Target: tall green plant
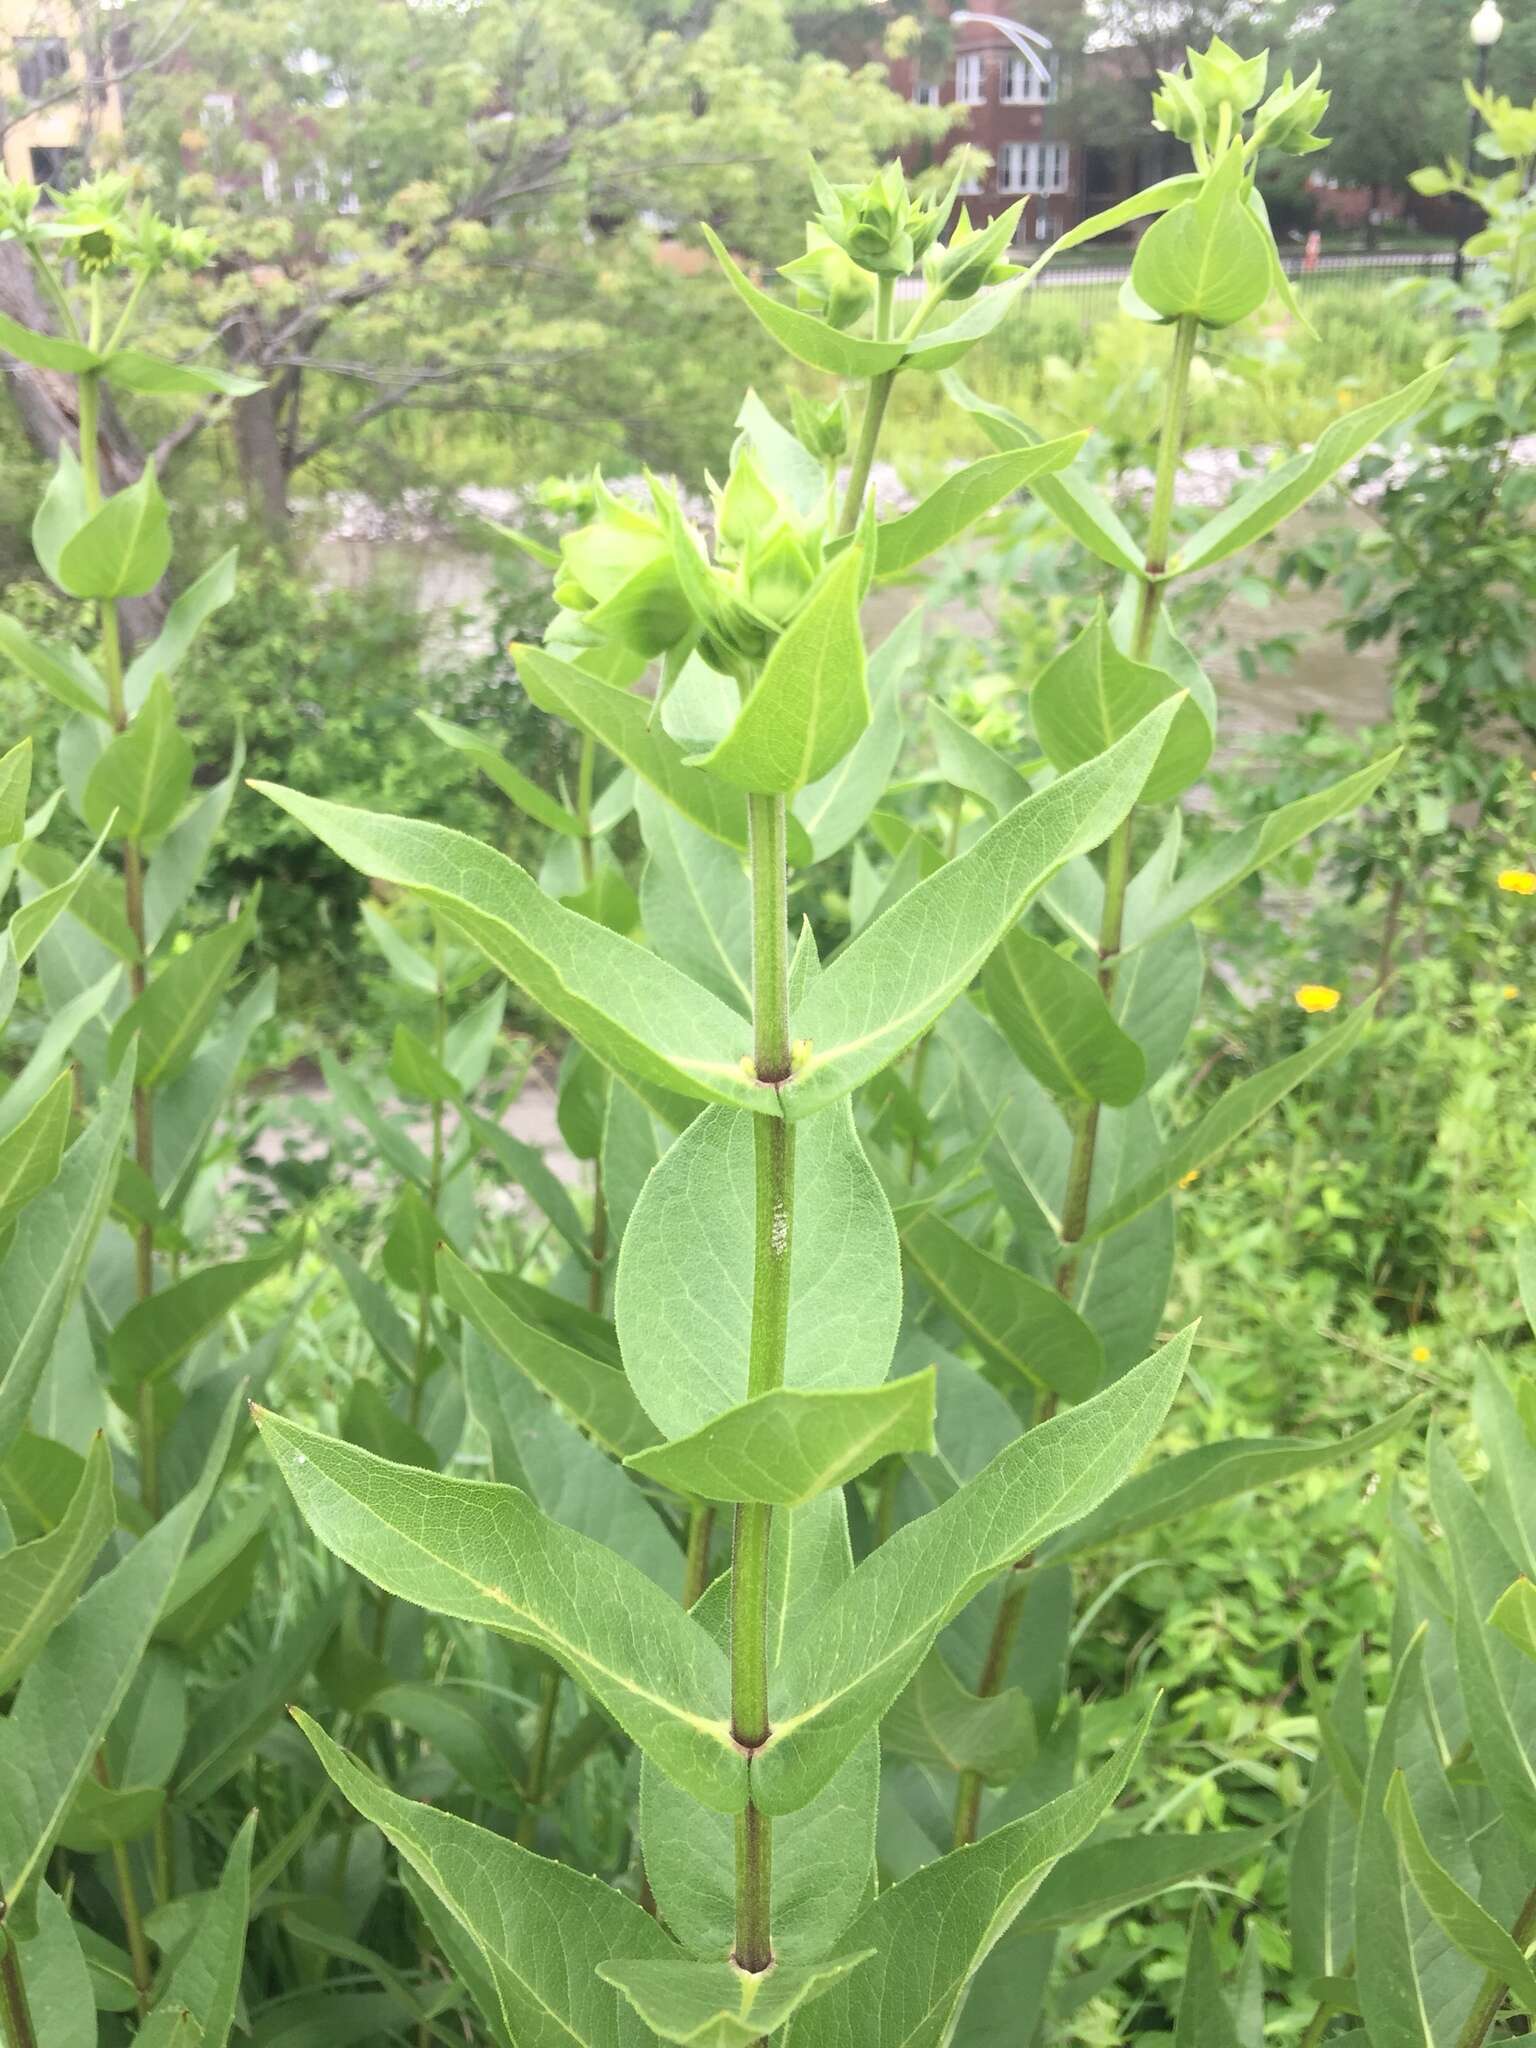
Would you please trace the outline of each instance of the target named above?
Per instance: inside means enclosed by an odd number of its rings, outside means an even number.
[[[1175,1186],[1367,1026],[1368,1009],[1232,1091],[1194,1128],[1167,1135],[1148,1091],[1176,1058],[1203,974],[1194,914],[1380,783],[1381,761],[1182,864],[1174,802],[1210,756],[1215,697],[1168,615],[1169,587],[1267,533],[1429,389],[1426,381],[1348,422],[1180,540],[1174,496],[1188,378],[1202,331],[1243,320],[1284,284],[1252,176],[1262,149],[1311,150],[1323,96],[1217,45],[1165,82],[1158,117],[1191,143],[1195,165],[1069,238],[1148,214],[1127,303],[1172,332],[1156,490],[1142,540],[1072,464],[1081,436],[1051,442],[949,381],[995,446],[903,517],[881,523],[865,491],[893,378],[951,370],[1017,303],[1029,279],[999,276],[1008,229],[953,233],[890,172],[862,191],[820,184],[806,256],[787,265],[800,304],[761,290],[715,245],[732,289],[798,361],[863,387],[850,483],[838,493],[808,410],[800,440],[748,395],[708,541],[660,485],[641,503],[599,489],[595,514],[549,554],[560,611],[542,646],[515,650],[528,694],[621,764],[610,820],[634,802],[647,848],[640,943],[597,891],[577,903],[462,835],[272,787],[267,792],[361,872],[408,891],[523,988],[608,1076],[600,1152],[617,1250],[613,1323],[520,1307],[502,1351],[607,1453],[572,1498],[405,1467],[271,1413],[260,1423],[295,1498],[322,1542],[389,1594],[539,1651],[641,1751],[642,1906],[455,1814],[418,1806],[306,1723],[326,1771],[397,1849],[427,1926],[497,2039],[909,2044],[990,2037],[988,1959],[1016,1921],[1050,1951],[1055,1929],[1210,1866],[1235,1846],[1153,1840],[1124,1872],[1081,1858],[1133,1769],[1151,1702],[1106,1765],[1074,1783],[1079,1718],[1058,1712],[1070,1560],[1111,1539],[1377,1441],[1400,1417],[1347,1446],[1254,1442],[1211,1446],[1132,1477],[1177,1392],[1193,1332],[1159,1345]],[[919,658],[916,621],[867,658],[859,611],[874,581],[900,579],[1021,485],[1126,580],[1125,593],[1040,675],[1029,704],[1039,758],[1020,766],[936,718],[933,745],[962,802],[947,849],[884,800],[900,741],[899,686]],[[895,857],[847,942],[823,959],[808,923],[791,936],[791,891],[866,825]],[[522,1475],[494,1373],[466,1346],[466,1376],[500,1482]],[[620,1529],[638,1486],[686,1542],[660,1574]],[[900,1881],[874,1891],[876,1812],[892,1829]],[[477,1277],[448,1260],[438,1277],[472,1323]],[[934,1777],[950,1785],[948,1845],[930,1825]],[[730,1557],[714,1572],[710,1517],[730,1510]],[[925,284],[898,328],[899,282],[921,260]],[[581,795],[570,818],[591,839],[595,806]],[[1039,2003],[1015,2010],[1016,2039],[1034,2033]]]

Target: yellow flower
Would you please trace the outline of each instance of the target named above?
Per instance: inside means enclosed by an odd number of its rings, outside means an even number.
[[[1505,983],[1502,988],[1501,993],[1504,1001],[1513,1001],[1519,996],[1519,990],[1516,985]]]
[[[1178,1184],[1181,1189],[1190,1187],[1200,1177],[1200,1169],[1194,1167],[1179,1177]]]
[[[1411,1357],[1413,1362],[1420,1365],[1428,1363],[1431,1357],[1430,1349],[1423,1345],[1418,1345],[1412,1348]]]
[[[1307,1014],[1332,1011],[1340,1001],[1340,991],[1327,985],[1313,984],[1303,984],[1294,990],[1294,1000]]]
[[[1502,870],[1497,877],[1497,886],[1502,891],[1527,896],[1536,895],[1536,872],[1526,869],[1511,869]]]
[[[1356,401],[1356,395],[1354,391],[1341,386],[1336,393],[1337,402],[1342,409],[1351,409]]]

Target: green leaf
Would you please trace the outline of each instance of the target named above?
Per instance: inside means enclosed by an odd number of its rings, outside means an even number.
[[[925,1214],[903,1227],[902,1239],[906,1255],[932,1294],[988,1358],[1024,1376],[1033,1385],[1075,1403],[1091,1395],[1104,1377],[1104,1352],[1092,1329],[1057,1290],[988,1254],[935,1214]]]
[[[872,721],[854,747],[828,775],[802,789],[794,799],[792,817],[809,836],[814,861],[822,862],[848,844],[866,821],[888,785],[900,751],[902,736],[902,684],[922,649],[922,612],[915,607],[897,624],[868,659],[867,683],[873,710]]]
[[[1374,994],[1363,1002],[1345,1024],[1320,1032],[1299,1051],[1228,1089],[1197,1123],[1174,1140],[1151,1169],[1089,1219],[1084,1241],[1100,1238],[1120,1228],[1177,1186],[1185,1176],[1210,1160],[1315,1071],[1350,1051],[1373,1019],[1377,1002]]]
[[[1021,277],[975,296],[955,317],[942,326],[924,329],[905,346],[901,367],[931,372],[944,372],[961,359],[980,340],[992,333],[1015,308],[1027,282]]]
[[[332,1596],[302,1608],[275,1645],[264,1643],[259,1658],[211,1693],[194,1720],[177,1767],[177,1801],[183,1808],[194,1809],[212,1797],[230,1778],[309,1677],[336,1630],[339,1602]]]
[[[587,1228],[566,1187],[546,1164],[541,1150],[516,1138],[502,1126],[470,1112],[466,1119],[468,1126],[491,1153],[506,1176],[523,1189],[576,1256],[590,1266]]]
[[[907,1376],[881,1387],[811,1392],[781,1388],[729,1409],[689,1436],[625,1458],[629,1468],[684,1495],[717,1502],[761,1502],[792,1508],[832,1487],[841,1487],[886,1455],[933,1449],[934,1378],[931,1371]]]
[[[840,377],[870,378],[897,367],[906,351],[903,342],[867,340],[838,330],[812,314],[802,312],[766,294],[748,280],[708,224],[701,224],[702,232],[729,282],[774,340],[797,360]]]
[[[855,544],[826,569],[774,646],[725,738],[695,764],[725,781],[749,792],[787,795],[826,775],[847,755],[871,721],[864,648],[858,623],[864,550]]]
[[[1130,918],[1122,950],[1125,954],[1184,923],[1188,918],[1322,825],[1367,800],[1397,765],[1402,749],[1395,750],[1322,790],[1284,806],[1269,815],[1221,836],[1215,847],[1139,915]]]
[[[164,1600],[224,1463],[237,1408],[232,1402],[199,1485],[144,1536],[113,1569],[98,1580],[53,1631],[22,1678],[9,1714],[0,1725],[0,1893],[12,1909],[43,1866],[132,1680]]]
[[[111,497],[59,547],[55,580],[67,593],[82,598],[115,599],[148,594],[164,574],[171,556],[171,536],[167,509],[151,460],[135,483]]]
[[[403,1023],[396,1023],[388,1066],[389,1076],[403,1095],[432,1103],[457,1102],[464,1093],[457,1080],[420,1036]]]
[[[61,1073],[39,1100],[0,1140],[0,1232],[7,1228],[17,1214],[55,1179],[61,1167],[70,1122],[73,1093],[73,1076]]]
[[[692,755],[664,731],[653,702],[593,677],[538,648],[517,644],[512,649],[520,678],[532,703],[595,737],[703,831],[744,853],[748,845],[747,808],[744,794],[715,778],[699,774]],[[790,825],[790,859],[797,865],[809,864],[809,846],[798,826]]]
[[[96,367],[103,360],[98,352],[84,343],[61,336],[37,332],[21,324],[8,315],[0,314],[0,350],[35,366],[76,375]]]
[[[989,1784],[1007,1784],[1019,1776],[1037,1755],[1038,1737],[1033,1704],[1017,1686],[983,1698],[968,1691],[936,1650],[930,1653],[882,1723],[881,1742],[886,1753],[912,1758],[925,1766],[957,1773],[974,1770]]]
[[[1204,1445],[1165,1460],[1133,1478],[1090,1517],[1066,1529],[1040,1548],[1043,1559],[1058,1560],[1073,1557],[1141,1533],[1192,1512],[1288,1479],[1300,1473],[1341,1464],[1370,1452],[1405,1428],[1420,1411],[1414,1400],[1365,1430],[1327,1442],[1252,1437]]]
[[[1536,1334],[1536,1225],[1526,1224],[1516,1234],[1516,1261],[1517,1281],[1521,1305],[1528,1325]]]
[[[978,1969],[1054,1866],[1090,1834],[1124,1787],[1157,1705],[1153,1702],[1139,1727],[1097,1773],[1023,1818],[949,1854],[882,1892],[851,1924],[844,1939],[849,1952],[872,1946],[875,1957],[847,1982],[833,1986],[794,2028],[795,2048],[885,2048],[898,2041],[906,2048],[941,2048],[952,2039],[966,1995]]]
[[[29,736],[0,757],[0,848],[8,848],[22,842],[26,835],[28,793],[30,785],[32,761],[32,742]]]
[[[1509,1587],[1494,1605],[1488,1617],[1490,1625],[1500,1631],[1528,1657],[1536,1662],[1536,1588],[1529,1579],[1521,1578]]]
[[[519,1314],[516,1305],[496,1286],[496,1276],[476,1273],[446,1246],[439,1253],[438,1272],[444,1303],[465,1317],[503,1357],[549,1395],[565,1413],[611,1455],[621,1458],[655,1444],[657,1435],[625,1373],[608,1360],[592,1356]]]
[[[36,1899],[36,1928],[25,1938],[16,1941],[38,2048],[98,2048],[99,2033],[97,2009],[90,1974],[67,1905],[47,1884],[39,1884]]]
[[[132,1060],[128,1060],[100,1097],[89,1125],[64,1157],[62,1169],[49,1188],[20,1214],[0,1265],[0,1460],[4,1459],[26,1422],[65,1313],[77,1292],[117,1174],[132,1091]]]
[[[73,647],[41,642],[8,614],[0,613],[0,653],[71,711],[103,721],[108,717],[104,685],[87,658]]]
[[[777,1096],[742,1073],[750,1035],[738,1014],[638,945],[549,900],[522,868],[462,834],[436,826],[360,811],[261,783],[254,784],[362,873],[409,888],[596,1054],[639,1086],[731,1103],[776,1115]]]
[[[238,550],[230,548],[178,595],[169,608],[159,634],[135,655],[123,678],[124,701],[131,714],[145,702],[154,681],[171,676],[180,665],[201,628],[211,615],[232,600],[235,593]]]
[[[260,1410],[257,1423],[304,1516],[325,1547],[398,1598],[534,1645],[559,1661],[695,1799],[719,1811],[739,1812],[746,1797],[746,1761],[730,1736],[728,1663],[695,1620],[628,1561],[547,1517],[517,1488],[403,1469]]]
[[[1536,1977],[1518,1943],[1451,1875],[1433,1855],[1417,1822],[1404,1775],[1398,1770],[1391,1779],[1386,1800],[1386,1812],[1407,1872],[1424,1906],[1455,1949],[1505,1985],[1523,2011],[1536,2017]]]
[[[157,1641],[190,1651],[240,1613],[249,1599],[256,1570],[269,1533],[274,1503],[268,1493],[255,1493],[230,1515],[183,1560],[163,1607],[155,1632]]]
[[[500,2008],[486,2016],[525,2048],[648,2048],[654,2038],[620,1993],[597,1973],[609,1960],[669,1961],[678,1952],[654,1920],[616,1889],[460,1819],[398,1795],[333,1743],[305,1714],[294,1716],[332,1779],[355,1807],[378,1828],[463,1930],[491,1981]]]
[[[238,2005],[251,1894],[250,1871],[256,1814],[249,1814],[231,1845],[219,1883],[207,1900],[188,1943],[176,1956],[151,2013],[135,2037],[136,2048],[178,2048],[186,2037],[178,2030],[189,2017],[195,2025],[198,2048],[226,2048]]]
[[[1346,413],[1326,426],[1312,450],[1298,454],[1234,498],[1181,548],[1171,563],[1170,573],[1179,576],[1224,560],[1266,535],[1315,494],[1329,480],[1387,430],[1427,406],[1443,374],[1443,366],[1432,369],[1394,394]]]
[[[217,395],[229,397],[247,397],[263,389],[263,381],[213,364],[167,361],[139,350],[127,349],[115,351],[104,360],[103,374],[107,382],[119,388],[150,395]]]
[[[1095,488],[1088,476],[1069,469],[1061,473],[1046,472],[1029,479],[1029,489],[1075,539],[1099,559],[1128,574],[1140,577],[1146,563],[1143,552],[1109,501]],[[940,379],[951,399],[975,418],[984,433],[1000,451],[1043,445],[1043,437],[1014,413],[975,394],[951,371]]]
[[[1209,1917],[1203,1902],[1197,1903],[1192,1917],[1188,1951],[1178,2009],[1173,2048],[1242,2048],[1229,2005],[1222,1993],[1222,1982]]]
[[[1035,263],[1028,274],[1032,278],[1054,257],[1148,216],[1166,212],[1174,206],[1198,196],[1206,182],[1203,172],[1185,172],[1164,179],[1067,229]]]
[[[160,1786],[132,1785],[121,1788],[108,1786],[88,1774],[78,1789],[57,1837],[59,1847],[80,1853],[97,1854],[116,1845],[143,1839],[154,1827],[165,1806],[165,1792]]]
[[[1130,272],[1131,288],[1149,308],[1169,320],[1191,315],[1210,327],[1228,327],[1260,308],[1269,294],[1271,275],[1270,243],[1242,197],[1243,159],[1241,145],[1236,143],[1209,173],[1198,195],[1171,208],[1149,227],[1137,245]]]
[[[167,1377],[202,1338],[212,1331],[249,1291],[290,1264],[294,1253],[286,1246],[270,1254],[231,1261],[202,1268],[127,1310],[107,1340],[106,1355],[114,1386],[127,1390]]]
[[[102,832],[116,813],[116,832],[144,845],[161,839],[177,820],[191,787],[194,759],[192,748],[180,730],[168,686],[162,678],[154,680],[142,709],[129,727],[115,736],[94,762],[86,782],[81,809],[90,830]]]
[[[583,825],[561,802],[516,769],[495,746],[472,729],[420,709],[416,715],[438,740],[466,756],[526,815],[565,837],[580,838]]]
[[[1006,815],[965,852],[909,891],[856,937],[821,974],[792,1020],[793,1034],[810,1042],[808,1054],[779,1093],[786,1116],[802,1119],[839,1098],[886,1065],[922,1032],[972,978],[1036,892],[1063,863],[1101,843],[1135,801],[1167,732],[1174,707],[1164,704],[1102,757],[1068,774]]]
[[[145,875],[144,894],[145,943],[152,952],[171,927],[201,879],[243,773],[245,755],[243,741],[237,737],[228,772],[175,823],[150,858]]]
[[[874,1952],[869,1950],[810,1965],[776,1964],[760,1974],[749,1974],[728,1961],[661,1960],[649,1959],[601,1963],[596,1974],[621,1992],[656,2038],[688,2048],[750,2048],[789,2022],[792,2016],[856,1969]]]
[[[60,443],[54,470],[34,515],[31,534],[34,552],[52,582],[60,584],[60,558],[65,544],[83,527],[87,518],[84,479],[76,453],[67,440]]]
[[[648,941],[661,956],[744,1015],[751,1013],[751,896],[745,868],[740,854],[694,827],[647,785],[637,789],[636,808],[648,855],[640,886],[640,906]]]
[[[821,461],[777,420],[754,391],[748,389],[735,420],[757,457],[762,474],[786,495],[799,514],[806,518],[823,513],[828,500],[828,481]]]
[[[851,1577],[798,1628],[776,1684],[772,1734],[752,1760],[753,1797],[768,1814],[791,1811],[813,1795],[905,1686],[942,1628],[990,1579],[1062,1527],[1090,1512],[1132,1471],[1159,1429],[1179,1383],[1194,1333],[1190,1328],[1091,1400],[1042,1424],[1006,1449],[933,1511],[899,1529],[859,1565]]]
[[[79,1481],[61,1521],[44,1536],[0,1554],[0,1695],[10,1690],[70,1608],[116,1521],[110,1458],[102,1435],[93,1436]]]
[[[1095,977],[1039,938],[1017,927],[1008,934],[984,967],[982,983],[990,1012],[1017,1057],[1042,1084],[1058,1096],[1122,1106],[1136,1099],[1146,1082],[1147,1064],[1140,1047],[1115,1020]]]
[[[1144,1900],[1164,1898],[1174,1887],[1214,1869],[1238,1867],[1259,1860],[1272,1840],[1272,1829],[1255,1827],[1182,1834],[1117,1836],[1088,1843],[1061,1861],[1020,1915],[1019,1927],[1040,1932],[1083,1925],[1106,1918]]]
[[[715,1108],[698,1116],[672,1145],[647,1180],[623,1237],[615,1285],[615,1315],[628,1381],[657,1427],[669,1437],[686,1437],[747,1398],[754,1268],[756,1119]],[[888,1369],[902,1314],[899,1253],[889,1204],[860,1144],[848,1105],[798,1128],[794,1140],[789,1306],[783,1384],[805,1392],[878,1386]]]
[[[416,992],[436,997],[438,989],[438,976],[431,960],[402,936],[391,919],[375,904],[366,900],[359,906],[362,923],[399,981]]]
[[[114,1022],[109,1042],[109,1057],[116,1059],[136,1037],[139,1045],[139,1080],[147,1089],[164,1088],[185,1074],[198,1054],[228,984],[257,929],[257,900],[252,896],[235,919],[224,923],[172,956]]]
[[[1141,793],[1141,801],[1152,805],[1169,801],[1198,779],[1209,762],[1213,740],[1211,717],[1173,674],[1133,659],[1116,646],[1102,601],[1092,621],[1046,668],[1029,692],[1030,716],[1041,747],[1057,770],[1067,770],[1094,759],[1132,730],[1155,707],[1176,696],[1180,698],[1167,738]]]
[[[93,865],[106,836],[106,827],[78,865],[59,882],[42,890],[17,910],[9,926],[11,953],[17,965],[23,966],[57,918],[72,906],[83,891],[88,893],[94,880]],[[47,855],[49,848],[34,848],[28,852]]]
[[[1086,431],[984,457],[949,475],[930,495],[909,512],[876,527],[876,577],[882,580],[901,577],[918,563],[950,542],[996,505],[1039,476],[1061,470],[1078,454],[1088,437]]]

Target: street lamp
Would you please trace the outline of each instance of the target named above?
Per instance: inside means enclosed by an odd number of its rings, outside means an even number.
[[[1482,0],[1469,25],[1470,36],[1478,52],[1476,90],[1480,96],[1486,89],[1490,52],[1501,36],[1505,20],[1495,0]],[[1467,163],[1469,174],[1474,167],[1475,147],[1480,124],[1480,116],[1476,104],[1468,106]],[[1453,268],[1453,280],[1460,284],[1464,271],[1464,246],[1458,243]]]

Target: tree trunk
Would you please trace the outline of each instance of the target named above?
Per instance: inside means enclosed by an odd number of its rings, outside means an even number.
[[[278,393],[270,386],[233,404],[232,412],[234,437],[248,511],[267,536],[280,543],[286,539],[289,525],[288,474],[280,430]]]

